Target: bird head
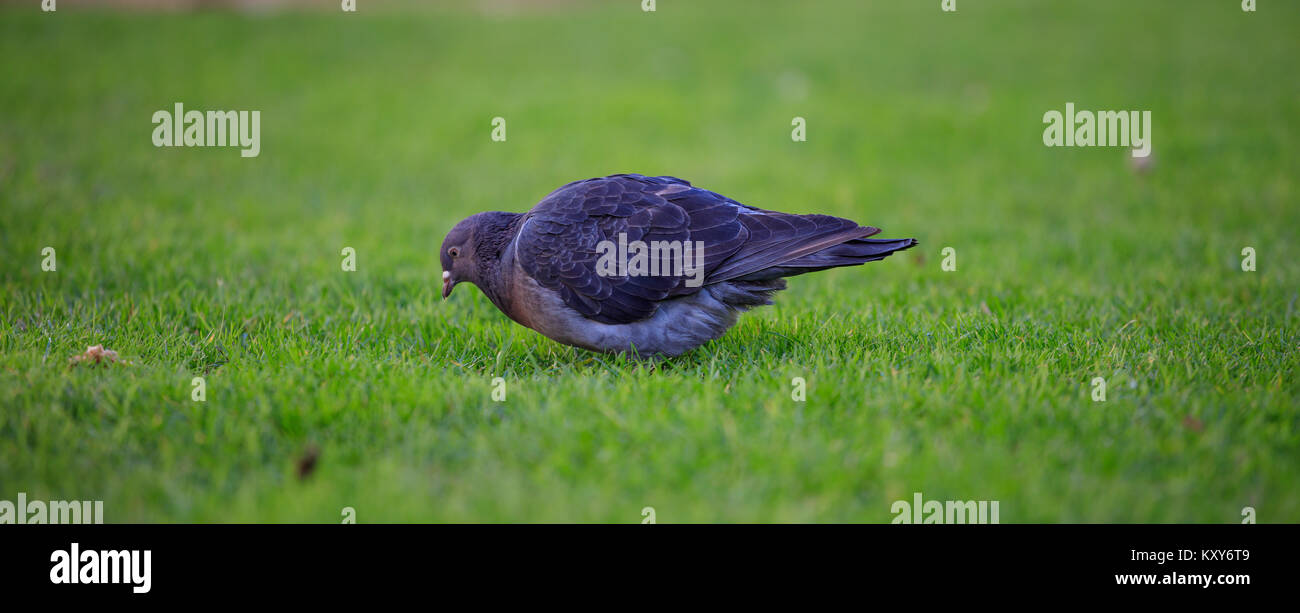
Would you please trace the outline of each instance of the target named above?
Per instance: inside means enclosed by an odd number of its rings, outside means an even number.
[[[451,293],[455,285],[461,281],[473,281],[474,266],[472,261],[475,254],[474,236],[475,222],[474,217],[470,217],[457,224],[446,236],[443,241],[440,252],[440,258],[442,269],[442,295],[445,300]]]
[[[497,269],[506,247],[514,239],[518,222],[523,216],[515,213],[497,212],[482,212],[466,218],[456,225],[445,237],[440,252],[440,259],[443,270],[443,298],[447,298],[456,284],[470,281],[496,302],[500,273]]]

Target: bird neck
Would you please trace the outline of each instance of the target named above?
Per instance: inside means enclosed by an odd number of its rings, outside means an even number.
[[[501,260],[506,251],[506,247],[512,243],[523,215],[515,213],[501,212],[488,212],[477,215],[479,226],[475,234],[474,246],[476,258],[479,263],[484,264]]]
[[[476,257],[479,267],[476,284],[480,289],[499,309],[508,314],[512,312],[509,297],[509,288],[513,280],[514,262],[512,245],[523,215],[515,213],[499,212],[482,213],[482,218],[475,246]]]

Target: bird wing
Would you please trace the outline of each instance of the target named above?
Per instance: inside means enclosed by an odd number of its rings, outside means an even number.
[[[526,215],[515,240],[516,258],[522,270],[542,286],[558,292],[564,303],[589,319],[608,324],[632,323],[652,316],[661,301],[697,292],[704,285],[735,279],[856,238],[870,236],[880,230],[826,215],[794,215],[753,208],[673,177],[647,177],[639,175],[617,175],[571,183],[552,192]],[[618,245],[621,234],[626,242],[677,241],[703,247],[703,284],[687,283],[697,275],[686,273],[688,266],[673,266],[673,257],[664,260],[669,273],[681,270],[684,274],[647,276],[613,274],[602,262],[602,245]],[[694,266],[694,256],[683,263]]]

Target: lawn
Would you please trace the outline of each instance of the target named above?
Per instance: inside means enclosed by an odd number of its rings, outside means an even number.
[[[1238,522],[1248,505],[1262,522],[1300,522],[1300,311],[1300,171],[1300,3],[1260,1],[1258,13],[1243,13],[1236,1],[962,1],[952,15],[932,1],[660,2],[652,14],[633,2],[543,2],[516,10],[483,10],[464,0],[438,8],[368,7],[354,16],[327,9],[273,14],[123,12],[7,5],[0,13],[0,499],[103,499],[106,522],[338,522],[345,506],[362,522],[640,522],[648,505],[659,522],[891,522],[893,500],[999,500],[1001,522]],[[751,312],[725,337],[681,358],[650,364],[561,346],[508,320],[468,284],[442,302],[438,245],[459,219],[482,210],[524,211],[561,183],[619,172],[671,174],[760,208],[841,215],[922,244],[881,262],[794,278],[775,306]],[[1124,148],[1045,148],[1041,116],[1070,102],[1082,109],[1151,110],[1154,165],[1140,173]],[[260,110],[261,155],[244,159],[236,148],[153,147],[151,115],[178,102],[193,110]],[[68,358],[98,343],[119,353],[123,364],[73,367]],[[807,141],[791,141],[793,117],[807,119]],[[507,140],[491,140],[493,117],[507,119]],[[945,246],[956,251],[956,271],[940,270]],[[1243,247],[1256,250],[1256,271],[1242,271]],[[356,250],[356,271],[341,270],[345,246]],[[55,248],[57,270],[43,271],[43,248]],[[806,402],[792,399],[794,377],[806,380]],[[192,400],[193,378],[204,377],[206,401]],[[1106,380],[1106,400],[1094,401],[1094,378]],[[493,401],[495,377],[504,380],[505,401]]]

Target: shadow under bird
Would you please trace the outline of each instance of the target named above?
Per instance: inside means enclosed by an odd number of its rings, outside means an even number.
[[[788,214],[751,207],[673,177],[623,174],[568,183],[547,196],[526,213],[483,212],[462,220],[446,235],[440,251],[444,300],[461,281],[475,284],[505,315],[555,341],[593,351],[648,356],[677,356],[719,337],[736,322],[739,312],[770,303],[773,293],[786,288],[785,277],[879,260],[917,244],[916,239],[870,239],[881,230],[833,216]]]

